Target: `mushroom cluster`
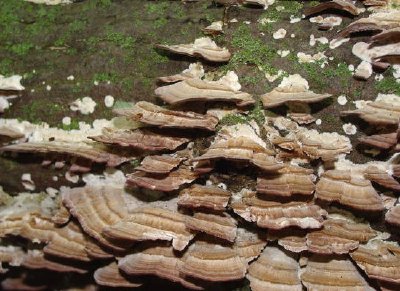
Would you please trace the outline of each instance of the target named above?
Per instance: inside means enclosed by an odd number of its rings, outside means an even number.
[[[13,198],[0,188],[0,273],[17,273],[1,282],[3,290],[37,290],[58,288],[60,282],[32,275],[37,270],[73,274],[87,283],[108,288],[140,288],[155,276],[193,290],[217,289],[220,284],[248,279],[252,290],[392,290],[400,290],[400,248],[398,241],[400,222],[400,205],[395,197],[383,191],[399,192],[400,163],[396,152],[390,160],[356,164],[345,158],[353,149],[349,138],[334,132],[321,132],[303,126],[313,121],[308,105],[329,98],[330,94],[317,94],[310,89],[307,81],[298,74],[285,77],[277,88],[261,96],[260,118],[248,118],[245,123],[227,125],[222,122],[227,113],[250,117],[249,109],[257,104],[257,97],[242,91],[236,72],[230,71],[216,81],[206,78],[202,63],[195,63],[182,73],[158,78],[163,84],[154,93],[167,105],[161,106],[143,100],[128,108],[113,110],[118,117],[110,121],[103,121],[92,128],[83,128],[65,134],[62,130],[15,120],[0,121],[0,135],[8,139],[0,149],[4,153],[41,155],[44,166],[64,167],[68,163],[70,175],[81,174],[83,182],[77,187],[63,187],[56,193],[21,193]],[[391,131],[363,137],[360,142],[387,151],[397,152],[399,141],[400,96],[381,95],[374,101],[363,104],[356,110],[344,111],[342,115],[355,115],[373,125],[387,125]],[[215,62],[226,62],[232,56],[228,49],[219,47],[210,38],[201,38],[190,44],[157,46],[170,52]],[[326,10],[342,10],[356,16],[361,12],[350,1],[334,0],[320,4],[306,13],[310,15]],[[289,106],[288,116],[267,116],[262,108],[272,108],[281,105]],[[385,31],[374,38],[380,41],[397,33]],[[244,1],[249,4],[268,6],[268,1]],[[386,54],[372,62],[384,63],[389,62]],[[121,165],[130,163],[130,173],[121,172]]]

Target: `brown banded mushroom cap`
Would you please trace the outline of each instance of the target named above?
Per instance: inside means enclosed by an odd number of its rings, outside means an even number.
[[[295,290],[299,291],[303,290],[300,279],[298,274],[300,269],[299,264],[294,258],[278,248],[274,247],[269,247],[267,246],[262,253],[259,258],[250,265],[248,272],[246,276],[250,283],[251,290],[255,291],[270,290]]]
[[[100,147],[96,147],[92,145],[84,145],[71,143],[59,142],[27,142],[25,143],[21,143],[9,145],[4,147],[0,148],[0,152],[34,153],[35,154],[50,154],[63,155],[65,154],[74,157],[82,158],[93,162],[101,164],[105,164],[110,167],[115,167],[132,159],[132,157],[130,158],[115,154],[111,153]]]
[[[72,215],[77,218],[84,231],[102,245],[108,248],[120,251],[126,249],[120,244],[112,243],[103,236],[102,235],[102,230],[107,227],[111,226],[125,218],[128,214],[123,195],[123,190],[109,186],[94,186],[90,185],[82,188],[64,189],[61,194],[63,202],[69,210]]]
[[[400,97],[393,94],[379,94],[377,98],[372,102],[366,103],[360,108],[353,110],[346,111],[342,111],[342,115],[356,115],[367,122],[371,124],[384,125],[397,125],[399,121],[400,117]]]
[[[155,94],[168,104],[175,105],[196,101],[202,101],[206,102],[215,101],[220,101],[234,103],[238,106],[246,106],[254,104],[255,101],[250,94],[239,91],[241,87],[238,81],[238,77],[234,72],[230,71],[218,81],[209,81],[196,78],[189,79],[155,89]]]
[[[160,208],[148,208],[140,208],[131,212],[129,215],[122,220],[111,226],[104,228],[103,233],[107,238],[129,241],[146,241],[159,240],[172,241],[173,248],[180,251],[186,248],[186,247],[193,238],[195,236],[186,229],[185,220],[185,216],[179,213]]]
[[[184,257],[184,263],[180,270],[181,273],[188,277],[211,282],[222,282],[238,280],[244,278],[248,267],[247,261],[243,258],[239,256],[233,248],[211,242],[201,241],[197,241],[190,246]]]
[[[207,234],[227,241],[234,242],[236,237],[237,227],[237,221],[228,214],[227,213],[217,214],[212,214],[199,212],[195,212],[193,216],[186,217],[185,221],[186,227],[192,231],[203,232]]]
[[[322,257],[315,255],[309,258],[306,266],[301,275],[301,280],[308,290],[354,290],[352,291],[366,290],[370,291],[374,290],[357,270],[357,269],[349,259],[341,259],[343,258],[334,259],[327,257]]]
[[[132,288],[139,287],[143,284],[136,280],[129,278],[125,275],[121,274],[121,273],[116,262],[113,262],[103,267],[99,268],[95,271],[93,276],[96,283],[102,286],[113,287],[128,288]]]
[[[173,53],[186,55],[195,57],[199,57],[203,58],[208,61],[215,62],[226,62],[230,60],[231,56],[230,52],[226,48],[222,48],[216,45],[216,43],[207,37],[206,37],[196,39],[193,44],[168,45],[157,45],[157,48],[161,49],[166,50]]]
[[[288,197],[296,194],[305,195],[313,195],[315,188],[313,170],[307,169],[301,167],[288,165],[284,168],[280,170],[275,174],[265,175],[257,178],[257,193],[262,194]]]
[[[169,76],[160,77],[157,79],[159,82],[168,83],[173,83],[189,79],[197,78],[201,79],[204,75],[205,73],[202,65],[199,61],[198,63],[194,63],[190,64],[188,69],[183,70],[181,73]]]
[[[215,211],[224,211],[228,203],[231,196],[231,193],[228,191],[215,186],[204,186],[197,184],[195,184],[190,187],[182,190],[179,195],[178,205],[183,207],[190,208],[200,208],[209,209]]]
[[[370,278],[376,279],[381,281],[399,284],[400,282],[400,273],[398,272],[400,265],[400,248],[397,243],[393,242],[378,240],[373,240],[365,246],[360,246],[357,250],[350,254],[352,258],[357,264],[367,275]]]
[[[184,263],[183,260],[182,255],[178,254],[171,246],[150,246],[149,247],[121,258],[118,262],[118,267],[125,273],[132,276],[143,275],[153,275],[170,281],[179,283],[187,288],[197,290],[202,290],[203,288],[187,279],[180,271]]]
[[[305,229],[312,229],[321,227],[325,216],[327,215],[327,212],[311,202],[292,201],[290,202],[282,202],[271,200],[264,200],[257,197],[256,193],[248,190],[242,190],[242,192],[233,195],[233,200],[230,205],[234,212],[249,222],[256,222],[257,226],[262,228],[277,229],[281,229],[292,226],[296,226]]]
[[[331,97],[331,94],[318,94],[313,92],[309,90],[309,86],[307,81],[298,74],[297,74],[284,77],[280,85],[272,90],[272,91],[261,96],[264,108],[271,108],[290,103],[305,103],[305,104],[318,102],[330,97]]]
[[[173,111],[153,104],[145,101],[141,101],[136,103],[134,107],[130,109],[121,109],[115,110],[116,113],[125,116],[130,119],[131,119],[162,128],[181,128],[202,129],[212,131],[214,131],[219,119],[213,116],[198,114],[193,112]]]
[[[169,192],[179,189],[182,185],[190,183],[197,179],[199,176],[199,174],[183,166],[165,175],[156,175],[139,171],[137,171],[127,176],[127,185],[158,191]]]
[[[114,145],[118,145],[124,147],[129,147],[145,151],[153,151],[174,150],[184,144],[189,142],[190,139],[174,135],[169,135],[168,133],[158,132],[157,130],[145,129],[138,129],[133,131],[129,131],[113,130],[107,129],[109,130],[103,130],[102,135],[89,137],[90,139],[106,144]]]
[[[183,161],[183,158],[171,156],[172,155],[156,155],[152,156],[147,156],[144,158],[139,166],[135,168],[136,171],[140,171],[148,173],[159,174],[166,174],[170,173],[173,169],[177,168],[182,161]]]
[[[334,0],[330,1],[324,2],[312,7],[308,8],[304,11],[305,16],[308,17],[308,16],[322,13],[333,10],[337,10],[342,12],[346,12],[354,16],[356,16],[360,14],[360,9],[359,9],[352,3],[348,1],[344,0]]]

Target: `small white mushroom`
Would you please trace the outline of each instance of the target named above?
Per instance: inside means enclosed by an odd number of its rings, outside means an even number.
[[[108,96],[105,96],[104,101],[106,107],[109,108],[113,106],[114,104],[114,97],[110,95],[106,95]]]
[[[276,39],[283,39],[286,35],[287,31],[285,29],[281,28],[282,29],[279,29],[275,32],[273,34],[273,38]]]
[[[343,106],[343,105],[347,104],[348,101],[347,100],[346,96],[342,95],[338,97],[337,100],[338,104]]]
[[[355,135],[357,131],[357,129],[355,125],[350,123],[345,123],[347,124],[343,124],[342,129],[343,127],[344,132],[348,135]]]
[[[97,104],[96,103],[92,98],[88,97],[83,97],[85,98],[75,100],[70,106],[70,109],[73,111],[78,111],[85,115],[87,115],[93,113]]]

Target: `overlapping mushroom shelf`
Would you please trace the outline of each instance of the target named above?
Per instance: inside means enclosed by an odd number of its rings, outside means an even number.
[[[193,63],[186,71],[170,76],[159,77],[164,84],[155,90],[155,94],[167,105],[161,106],[143,100],[128,108],[114,110],[126,126],[120,127],[109,121],[95,130],[80,132],[78,141],[73,135],[65,137],[59,130],[32,125],[0,127],[0,134],[15,140],[0,149],[4,153],[28,153],[44,157],[44,166],[61,159],[70,163],[69,173],[84,173],[83,184],[75,188],[62,187],[57,195],[22,193],[12,198],[0,188],[0,251],[1,273],[20,271],[19,277],[7,278],[2,283],[3,289],[11,290],[16,288],[34,290],[57,287],[57,282],[43,278],[34,285],[29,274],[35,270],[74,274],[100,286],[120,288],[139,288],[155,277],[170,281],[189,289],[202,290],[218,287],[220,283],[248,280],[252,290],[400,290],[400,247],[398,241],[400,222],[400,205],[394,195],[399,191],[400,164],[396,153],[386,161],[374,161],[364,164],[356,164],[345,158],[353,149],[349,138],[334,132],[320,132],[305,126],[314,120],[308,105],[331,97],[330,93],[316,93],[311,90],[307,81],[298,74],[284,77],[280,85],[259,98],[242,91],[237,75],[231,71],[217,80],[206,78],[202,63]],[[400,97],[384,95],[353,110],[342,112],[343,116],[354,115],[373,125],[387,125],[390,130],[361,138],[360,142],[391,153],[399,150]],[[232,57],[228,49],[219,47],[209,38],[200,38],[192,44],[157,46],[167,51],[213,62],[226,62]],[[377,42],[398,36],[398,18],[392,21],[375,14],[350,25],[340,36],[365,30],[377,30],[381,32],[372,39]],[[340,10],[356,16],[361,11],[348,1],[334,0],[320,4],[306,12],[307,17],[328,10]],[[245,123],[226,125],[221,121],[225,115],[249,116],[249,110],[255,106],[261,107],[261,118],[248,118]],[[283,105],[288,107],[288,116],[268,117],[262,109]],[[133,160],[141,161],[128,173],[116,168]],[[391,62],[387,54],[369,61],[381,64]],[[102,174],[88,173],[94,164],[106,168]],[[268,5],[261,1],[244,1],[249,4]]]

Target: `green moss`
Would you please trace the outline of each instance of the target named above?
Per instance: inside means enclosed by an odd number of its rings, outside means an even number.
[[[21,114],[19,114],[19,120],[25,120],[29,121],[33,123],[40,123],[44,121],[49,122],[49,117],[54,116],[65,110],[64,105],[59,104],[51,102],[45,99],[38,99],[24,105],[21,110]]]
[[[94,74],[93,78],[92,79],[93,83],[94,81],[101,82],[105,82],[109,81],[114,83],[119,79],[119,75],[115,72],[109,72],[105,73],[98,73]]]
[[[25,56],[33,47],[34,49],[34,44],[28,42],[24,42],[22,43],[14,44],[9,46],[8,49],[11,53],[13,53],[18,56]]]
[[[13,71],[12,70],[12,61],[9,59],[1,59],[0,62],[0,74],[6,76],[12,75]]]
[[[223,117],[220,121],[217,128],[221,128],[223,126],[230,126],[234,125],[247,123],[251,121],[254,121],[261,126],[265,121],[265,116],[263,107],[261,102],[257,102],[255,106],[251,109],[247,115],[243,114],[229,114]]]
[[[248,25],[242,24],[233,34],[231,44],[236,50],[230,62],[229,63],[229,67],[236,68],[240,65],[248,64],[249,65],[255,65],[262,70],[271,74],[276,74],[278,70],[271,65],[271,61],[276,57],[276,50],[265,44],[263,40],[253,35]]]
[[[392,76],[388,76],[377,82],[376,81],[375,86],[376,90],[380,93],[391,94],[395,94],[399,96],[400,96],[400,83],[396,81],[396,79]]]
[[[71,119],[71,123],[69,125],[61,124],[60,128],[64,130],[75,130],[79,129],[79,121],[75,119]]]

